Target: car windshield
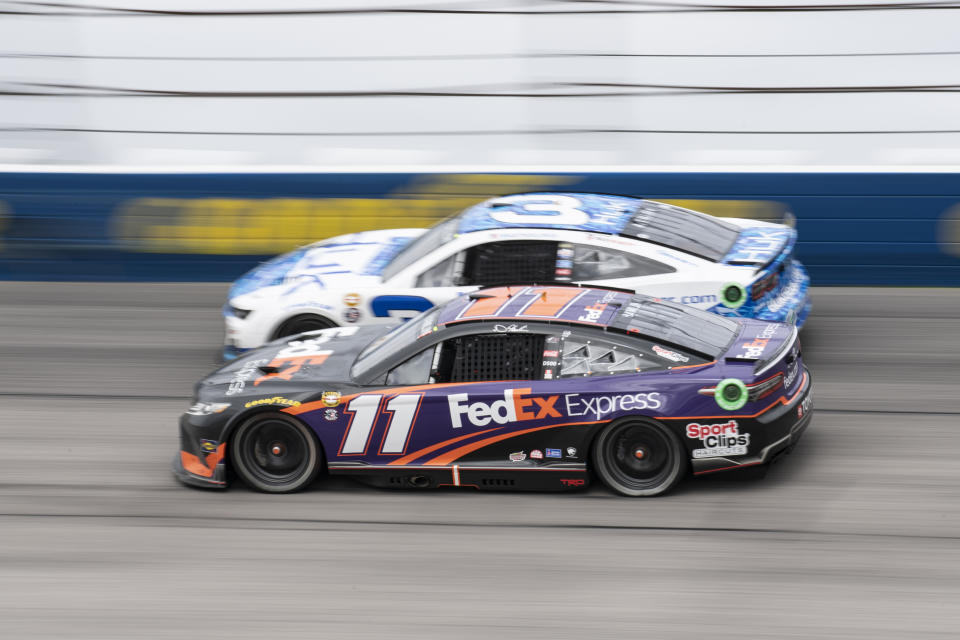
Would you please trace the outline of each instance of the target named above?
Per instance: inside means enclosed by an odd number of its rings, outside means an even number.
[[[437,317],[440,312],[440,308],[433,308],[399,325],[387,333],[375,340],[362,350],[352,366],[351,374],[354,379],[363,379],[379,363],[389,359],[411,344],[415,343],[418,338],[432,332],[436,326]]]
[[[427,231],[409,244],[392,259],[383,270],[382,276],[385,281],[393,277],[398,273],[432,251],[450,242],[454,237],[460,220],[454,217],[444,220]]]

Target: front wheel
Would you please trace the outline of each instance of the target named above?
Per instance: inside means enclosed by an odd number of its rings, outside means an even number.
[[[272,412],[258,414],[248,419],[239,426],[230,440],[230,452],[233,468],[248,486],[259,491],[271,493],[287,493],[300,490],[314,480],[321,468],[320,448],[314,435],[305,425],[286,415]]]
[[[686,454],[677,436],[664,425],[651,419],[638,417],[616,421],[606,426],[597,438],[592,453],[594,468],[605,484],[613,490],[623,495],[634,497],[649,497],[665,493],[674,487],[682,478],[687,464]]]
[[[333,321],[315,314],[301,314],[292,317],[284,321],[275,331],[273,337],[275,339],[295,335],[306,332],[331,328],[337,326]]]

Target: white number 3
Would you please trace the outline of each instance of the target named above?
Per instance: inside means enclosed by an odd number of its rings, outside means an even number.
[[[499,198],[489,204],[493,209],[489,214],[497,221],[510,224],[552,224],[577,226],[589,222],[590,215],[578,208],[581,204],[580,200],[571,196],[553,195],[518,195]],[[520,205],[524,213],[513,211],[499,211],[495,209],[499,205]]]

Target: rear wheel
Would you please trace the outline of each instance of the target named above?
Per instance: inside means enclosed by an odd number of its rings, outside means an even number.
[[[592,451],[593,464],[597,473],[608,487],[621,494],[633,497],[646,497],[660,495],[672,489],[683,477],[687,462],[686,454],[678,437],[663,424],[648,418],[628,418],[610,423],[598,436]]]
[[[326,329],[337,326],[335,323],[328,319],[315,314],[301,314],[292,317],[284,321],[277,329],[274,334],[274,339],[311,331]]]
[[[314,480],[321,468],[320,448],[314,435],[305,425],[286,415],[272,412],[258,414],[248,419],[239,426],[230,440],[230,457],[235,471],[247,485],[256,490],[271,493],[287,493],[300,490]]]

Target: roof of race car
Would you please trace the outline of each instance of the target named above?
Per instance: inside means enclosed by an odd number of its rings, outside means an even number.
[[[671,343],[714,357],[721,353],[740,328],[735,321],[683,305],[658,300],[647,296],[616,290],[569,286],[506,286],[477,291],[454,299],[441,308],[435,324],[445,326],[463,322],[496,320],[511,323],[529,321],[551,321],[575,325],[587,325],[613,329]]]
[[[523,321],[542,320],[553,320],[563,322],[581,322],[602,326],[609,325],[616,313],[632,298],[632,294],[610,290],[556,286],[509,286],[483,290],[456,298],[445,306],[437,320],[437,324],[444,325],[466,321],[489,320]]]
[[[467,209],[459,215],[459,234],[495,229],[524,228],[542,228],[571,230],[622,235],[680,249],[716,261],[721,259],[733,246],[740,233],[739,228],[707,214],[660,202],[629,197],[565,192],[567,193],[536,193],[513,195],[490,199]]]

